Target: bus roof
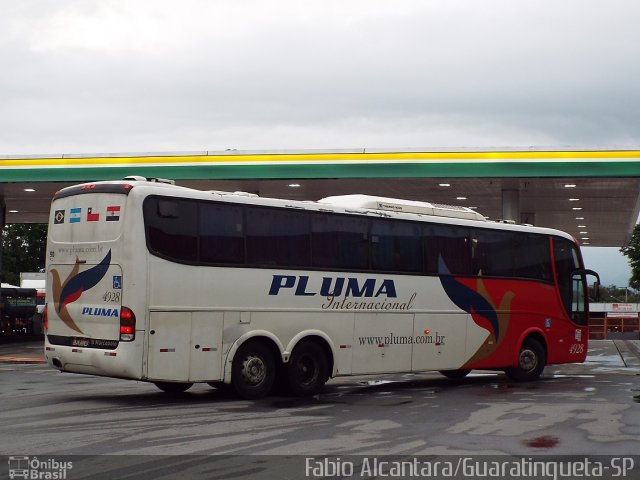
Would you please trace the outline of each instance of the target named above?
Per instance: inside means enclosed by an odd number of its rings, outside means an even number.
[[[486,218],[472,209],[466,207],[440,204],[391,198],[357,194],[349,195],[333,196],[320,199],[318,203],[328,204],[338,206],[353,207],[394,212],[400,212],[431,215],[454,218],[460,218],[483,221],[486,221]]]
[[[167,195],[182,198],[213,199],[224,202],[303,209],[314,211],[331,211],[337,213],[372,215],[379,217],[389,217],[416,221],[454,224],[501,230],[517,231],[560,236],[577,243],[576,239],[569,234],[560,230],[524,224],[516,224],[512,221],[490,220],[474,210],[467,207],[357,194],[332,196],[314,201],[308,200],[304,201],[265,197],[250,192],[233,192],[213,190],[200,190],[176,185],[170,180],[130,176],[118,181],[105,181],[86,183],[65,188],[56,193],[54,199],[79,194],[108,193],[123,193],[137,195]]]

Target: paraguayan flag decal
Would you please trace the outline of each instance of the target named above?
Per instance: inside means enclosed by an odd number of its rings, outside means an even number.
[[[107,208],[106,221],[119,221],[120,213],[120,206],[108,206]]]

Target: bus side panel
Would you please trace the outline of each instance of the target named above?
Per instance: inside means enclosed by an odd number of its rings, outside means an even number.
[[[147,379],[152,380],[191,382],[221,380],[223,314],[219,312],[198,312],[152,311],[150,315],[148,342]]]
[[[190,341],[191,337],[189,312],[150,312],[149,319],[147,374],[148,379],[155,380],[165,380],[184,381],[188,378],[190,354]]]
[[[191,319],[191,327],[192,331],[190,367],[189,381],[215,381],[222,380],[223,376],[222,367],[222,349],[223,327],[224,321],[222,312],[192,312]]]
[[[355,327],[353,361],[353,368],[352,373],[377,373],[406,372],[411,371],[413,326],[414,315],[407,313],[371,313],[363,314],[357,313],[355,317]]]
[[[412,371],[460,369],[466,360],[468,325],[471,320],[469,314],[449,313],[434,313],[430,314],[415,314],[413,346]],[[482,333],[483,341],[486,334]]]
[[[520,348],[528,333],[535,333],[543,336],[547,352],[547,364],[585,361],[587,336],[585,327],[584,333],[578,333],[582,328],[572,323],[568,317],[562,315],[564,309],[553,285],[543,283],[517,280],[457,278],[444,288],[451,299],[461,304],[463,299],[472,319],[470,334],[479,328],[485,332],[485,338],[476,348],[468,351],[468,360],[464,367],[473,369],[488,368],[502,368],[516,365]]]

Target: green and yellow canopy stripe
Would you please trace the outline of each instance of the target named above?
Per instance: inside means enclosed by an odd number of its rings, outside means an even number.
[[[156,176],[175,179],[324,178],[394,178],[427,177],[617,177],[640,176],[640,150],[542,151],[526,151],[365,152],[237,153],[159,154],[87,156],[13,157],[0,158],[0,182],[31,181],[61,181],[118,179],[128,175]]]

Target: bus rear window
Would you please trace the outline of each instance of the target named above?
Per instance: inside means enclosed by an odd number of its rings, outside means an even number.
[[[95,194],[91,193],[64,197],[54,200],[50,213],[49,226],[49,236],[54,242],[63,243],[98,242],[116,240],[122,233],[125,197],[117,194]]]

